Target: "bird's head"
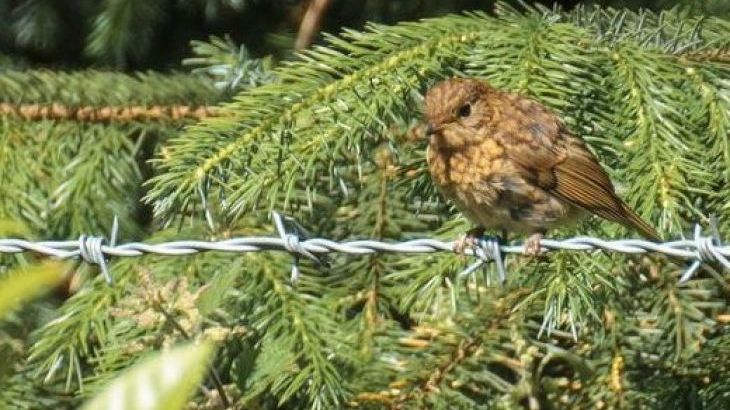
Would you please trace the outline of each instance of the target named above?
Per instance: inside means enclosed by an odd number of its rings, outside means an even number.
[[[427,133],[430,145],[436,148],[447,149],[455,149],[477,143],[484,137],[483,129],[488,126],[492,116],[488,96],[496,91],[484,81],[462,78],[451,78],[440,82],[431,87],[426,94],[424,111],[427,122]]]

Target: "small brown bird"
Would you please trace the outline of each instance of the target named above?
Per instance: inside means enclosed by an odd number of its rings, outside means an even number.
[[[503,237],[509,232],[531,234],[525,244],[525,253],[533,255],[539,254],[541,237],[548,229],[573,222],[589,212],[635,230],[647,238],[659,241],[659,235],[617,196],[607,174],[582,140],[568,131],[557,115],[539,103],[523,96],[501,91],[480,80],[461,78],[453,78],[438,83],[427,92],[425,99],[425,112],[428,122],[427,133],[429,137],[427,160],[432,178],[444,197],[451,200],[476,227],[455,244],[456,251],[461,252],[487,229],[501,230]]]

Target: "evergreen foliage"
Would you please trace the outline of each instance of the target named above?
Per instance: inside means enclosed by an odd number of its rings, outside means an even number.
[[[211,117],[179,131],[180,122],[89,123],[4,117],[0,121],[1,217],[20,219],[40,238],[106,232],[113,214],[121,217],[126,238],[142,237],[151,242],[183,238],[219,238],[271,233],[270,210],[291,214],[314,235],[335,239],[371,238],[397,241],[421,236],[453,239],[469,225],[435,194],[425,168],[424,147],[417,128],[423,91],[440,79],[454,75],[480,76],[499,87],[527,94],[557,110],[571,128],[585,138],[616,181],[621,195],[667,237],[675,238],[714,214],[723,237],[730,237],[730,108],[729,21],[676,11],[638,13],[597,7],[515,9],[500,3],[496,15],[471,13],[345,32],[271,70],[218,40],[198,45],[204,72],[231,89],[236,72],[251,70],[252,86],[242,88]],[[15,345],[13,374],[0,373],[0,401],[24,408],[43,406],[70,407],[97,393],[150,350],[166,348],[190,339],[208,338],[219,342],[213,367],[224,385],[218,390],[211,381],[192,400],[192,408],[219,408],[222,390],[234,408],[591,408],[723,408],[730,385],[727,376],[728,272],[719,278],[700,274],[682,285],[677,280],[685,268],[661,258],[559,252],[540,260],[507,258],[507,282],[499,286],[491,267],[462,277],[465,259],[450,254],[331,256],[320,264],[300,260],[302,274],[296,283],[289,279],[291,256],[282,253],[206,254],[182,257],[150,256],[112,261],[113,287],[85,264],[74,272],[82,288],[50,311],[51,301],[40,302],[2,327]],[[89,105],[208,104],[220,97],[211,83],[188,75],[137,77],[90,72],[72,74],[6,71],[0,79],[2,103]],[[627,236],[622,228],[592,220],[555,235]],[[142,189],[155,214],[150,218],[136,200]],[[152,170],[141,162],[153,156]]]
[[[107,232],[115,215],[120,218],[122,238],[139,238],[144,227],[146,210],[140,206],[141,184],[150,171],[145,163],[159,142],[178,129],[180,124],[120,122],[109,124],[86,123],[70,120],[54,120],[28,121],[10,116],[0,117],[0,173],[2,180],[0,191],[5,201],[0,201],[0,218],[21,222],[30,227],[37,236],[52,239],[73,237],[89,232]],[[33,107],[57,105],[70,110],[76,106],[102,110],[106,107],[190,104],[203,105],[213,103],[220,95],[209,83],[199,78],[183,74],[172,75],[142,74],[134,76],[93,71],[69,73],[41,70],[37,71],[5,71],[0,78],[0,105]]]
[[[192,42],[194,57],[183,60],[183,65],[196,67],[191,72],[206,75],[212,79],[216,88],[224,91],[228,94],[232,94],[245,88],[255,86],[274,81],[275,79],[271,70],[272,63],[270,58],[258,59],[252,57],[244,45],[236,46],[228,36],[224,39],[212,36],[209,42],[197,41]]]

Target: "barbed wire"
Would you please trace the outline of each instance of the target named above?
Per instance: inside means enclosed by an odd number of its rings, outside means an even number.
[[[215,241],[193,240],[182,240],[158,243],[133,242],[122,244],[115,244],[119,225],[115,218],[108,245],[104,237],[81,235],[78,240],[56,241],[32,241],[21,239],[0,239],[0,253],[13,253],[32,252],[61,259],[80,258],[88,263],[99,265],[107,281],[112,282],[107,263],[108,257],[135,257],[151,254],[171,256],[189,255],[209,251],[240,253],[280,250],[290,253],[294,258],[292,266],[292,281],[299,277],[298,259],[302,256],[319,263],[317,255],[331,253],[358,255],[381,253],[421,254],[439,252],[454,252],[454,242],[426,238],[395,242],[369,240],[335,241],[323,238],[307,238],[304,230],[294,219],[274,212],[272,217],[279,236],[256,236],[240,237]],[[640,239],[628,239],[608,240],[586,236],[563,239],[541,239],[542,253],[558,250],[577,251],[589,251],[598,250],[632,254],[658,253],[692,262],[679,281],[683,282],[691,278],[702,265],[720,265],[730,272],[730,246],[723,244],[715,228],[712,236],[703,236],[701,226],[695,225],[694,238],[658,243]],[[467,275],[486,263],[494,261],[501,280],[505,279],[504,254],[525,254],[525,248],[522,244],[510,245],[501,243],[499,238],[484,237],[474,246],[464,250],[464,254],[476,257],[478,261],[466,268],[460,275]]]

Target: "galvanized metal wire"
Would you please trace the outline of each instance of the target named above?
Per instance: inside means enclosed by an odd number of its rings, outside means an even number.
[[[188,255],[209,251],[239,253],[267,251],[286,251],[295,258],[292,267],[292,279],[296,279],[299,274],[297,263],[299,256],[318,261],[317,255],[332,253],[359,255],[382,253],[418,254],[454,251],[454,242],[426,238],[394,242],[370,240],[335,241],[324,238],[306,238],[293,219],[274,213],[273,218],[279,236],[258,236],[240,237],[216,241],[188,240],[154,243],[135,242],[116,244],[117,223],[116,219],[108,245],[105,237],[82,235],[78,240],[58,241],[32,241],[20,239],[0,239],[0,253],[13,253],[32,252],[61,259],[80,258],[88,263],[99,265],[107,281],[111,282],[106,259],[114,257],[137,257],[149,254],[173,256]],[[633,254],[659,253],[692,262],[680,280],[687,281],[704,264],[719,265],[730,272],[730,245],[724,245],[716,233],[706,237],[697,225],[692,239],[683,239],[660,243],[639,239],[627,239],[609,240],[585,236],[562,239],[542,239],[541,244],[543,252],[562,250],[584,252],[597,250]],[[522,254],[525,250],[524,245],[509,245],[500,243],[496,238],[485,238],[475,246],[464,250],[464,254],[476,257],[478,261],[463,271],[461,275],[466,275],[485,263],[494,261],[502,281],[505,275],[503,254]]]

